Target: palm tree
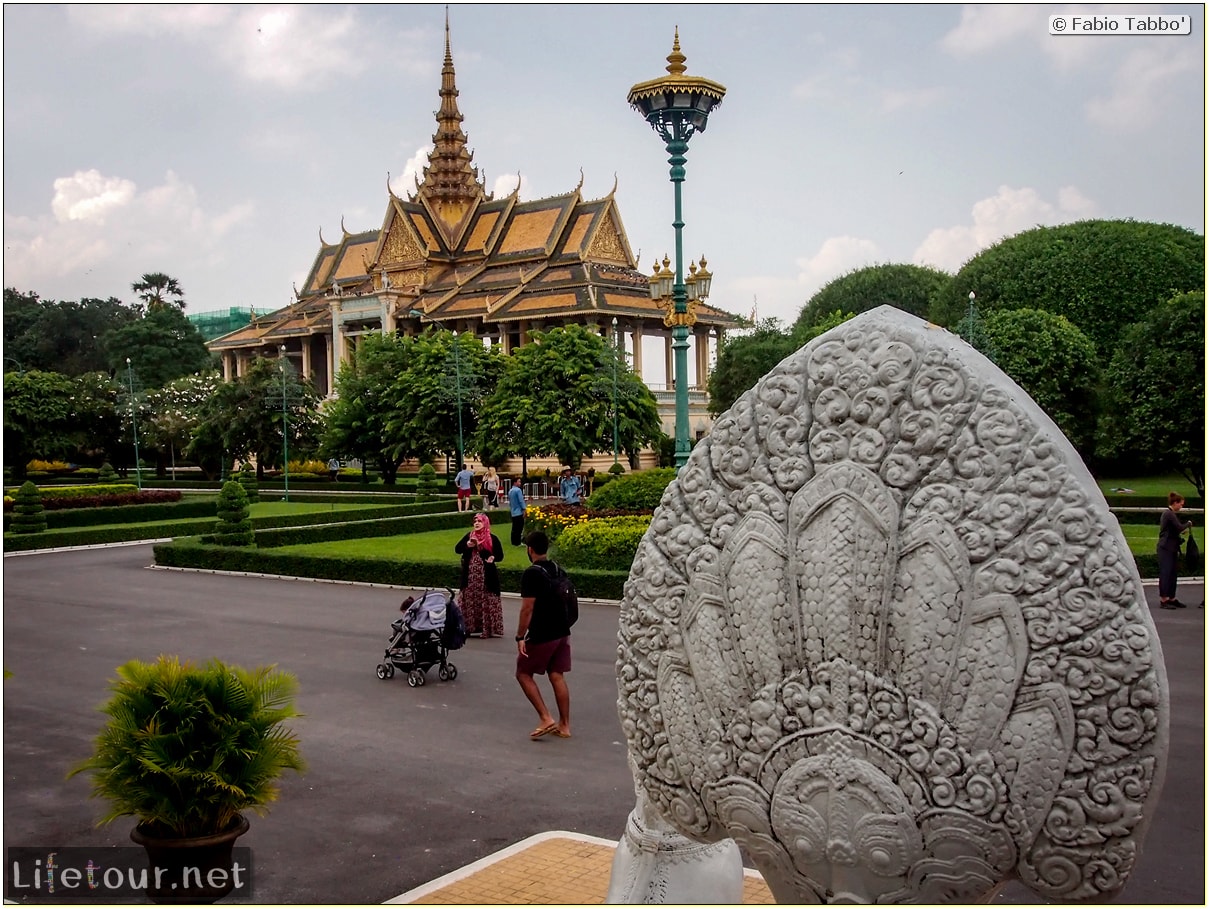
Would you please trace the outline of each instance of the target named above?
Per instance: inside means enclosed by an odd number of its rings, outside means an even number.
[[[163,308],[168,304],[167,296],[176,297],[173,303],[183,311],[185,307],[184,294],[182,288],[177,280],[163,273],[149,273],[143,275],[140,280],[132,284],[132,288],[147,305],[148,310],[152,311]]]

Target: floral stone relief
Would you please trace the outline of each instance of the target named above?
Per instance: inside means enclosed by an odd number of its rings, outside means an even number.
[[[1133,867],[1164,776],[1169,704],[1160,647],[1132,556],[1115,519],[1075,450],[1041,409],[992,363],[951,333],[888,306],[838,325],[782,362],[718,420],[667,490],[637,554],[622,603],[619,636],[619,709],[644,813],[660,816],[675,832],[703,843],[735,839],[757,865],[779,902],[966,902],[983,899],[1014,877],[1046,899],[1101,901],[1120,891]]]

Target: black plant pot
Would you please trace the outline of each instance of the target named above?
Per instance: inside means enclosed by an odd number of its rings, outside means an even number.
[[[235,840],[249,829],[249,822],[241,815],[226,832],[202,837],[168,838],[155,835],[142,822],[131,831],[131,840],[145,848],[149,859],[148,898],[156,904],[213,903],[234,889],[233,852]]]

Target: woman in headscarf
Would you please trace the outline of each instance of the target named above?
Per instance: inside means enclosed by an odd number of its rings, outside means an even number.
[[[467,635],[477,635],[482,638],[498,637],[504,634],[500,581],[496,565],[504,558],[502,543],[491,531],[487,514],[479,513],[474,516],[472,529],[455,545],[455,552],[462,556],[461,593],[460,603]]]

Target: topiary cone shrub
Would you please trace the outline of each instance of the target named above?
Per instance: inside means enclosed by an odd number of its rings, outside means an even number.
[[[417,479],[417,501],[426,501],[435,496],[439,488],[435,470],[432,465],[426,463],[419,468]]]
[[[100,468],[97,477],[97,481],[102,484],[112,484],[118,482],[118,476],[110,461],[105,461]]]
[[[40,533],[45,531],[47,527],[45,512],[39,489],[33,481],[26,481],[20,488],[15,496],[14,513],[10,526],[12,533],[25,534]]]
[[[251,469],[249,465],[244,465],[238,474],[236,478],[238,482],[243,489],[249,503],[259,501],[259,489],[255,471]]]
[[[213,542],[218,545],[235,546],[246,546],[254,544],[254,535],[249,517],[248,498],[241,483],[230,479],[223,486],[218,499],[217,508],[218,521],[213,536]]]

